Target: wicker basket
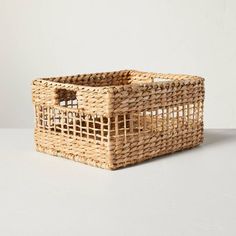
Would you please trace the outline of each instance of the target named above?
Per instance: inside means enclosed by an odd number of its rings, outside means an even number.
[[[41,152],[64,157],[94,166],[110,169],[115,169],[140,162],[158,156],[194,147],[203,142],[203,112],[204,90],[204,79],[196,76],[138,72],[133,70],[122,70],[124,71],[90,74],[86,74],[71,76],[33,80],[32,93],[36,119],[35,128],[35,135],[36,149]]]

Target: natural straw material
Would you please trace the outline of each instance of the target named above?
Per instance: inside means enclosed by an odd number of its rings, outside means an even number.
[[[140,162],[158,156],[194,147],[203,142],[203,112],[204,90],[204,78],[195,76],[139,72],[132,70],[123,70],[123,71],[77,75],[73,76],[39,79],[33,81],[32,94],[36,117],[35,130],[35,143],[38,151],[64,157],[91,165],[109,169],[115,169]]]

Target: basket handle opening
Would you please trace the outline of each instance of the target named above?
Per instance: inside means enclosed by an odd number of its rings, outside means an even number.
[[[73,90],[63,89],[56,89],[55,92],[55,105],[57,105],[66,108],[78,108],[77,92]]]

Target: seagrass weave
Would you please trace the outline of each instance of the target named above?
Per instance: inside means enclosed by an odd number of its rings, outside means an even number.
[[[194,147],[203,142],[203,112],[204,90],[204,79],[196,76],[140,72],[132,70],[123,70],[123,71],[77,75],[73,76],[39,79],[33,81],[32,94],[35,111],[35,143],[38,151],[64,157],[94,166],[110,169],[115,169],[140,162],[158,156]]]

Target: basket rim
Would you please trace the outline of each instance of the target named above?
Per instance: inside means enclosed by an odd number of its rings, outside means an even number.
[[[157,87],[161,86],[168,87],[172,85],[180,84],[186,84],[199,82],[203,82],[205,79],[199,76],[186,74],[162,73],[146,72],[135,70],[119,70],[117,71],[104,72],[94,73],[86,73],[67,76],[57,76],[41,78],[37,78],[32,81],[33,85],[51,86],[57,88],[63,88],[71,90],[83,89],[87,90],[91,90],[95,91],[111,89],[133,89],[143,87],[147,88],[148,87]],[[106,78],[106,76],[115,76],[121,74],[121,75],[126,73],[131,77],[135,75],[144,78],[155,79],[153,78],[163,79],[167,79],[170,81],[164,81],[166,80],[155,82],[146,82],[134,83],[122,85],[110,85],[100,86],[82,85],[65,82],[63,81],[67,80],[80,77],[99,77]],[[53,81],[60,79],[64,82]]]

